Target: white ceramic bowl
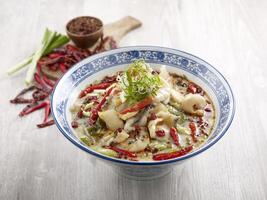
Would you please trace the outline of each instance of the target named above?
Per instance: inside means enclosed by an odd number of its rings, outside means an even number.
[[[52,113],[58,128],[63,135],[76,146],[89,154],[109,163],[110,165],[117,166],[116,170],[126,176],[138,179],[147,179],[161,176],[169,172],[172,166],[192,157],[195,156],[211,147],[214,144],[225,134],[233,119],[235,110],[234,98],[230,87],[225,78],[216,69],[206,62],[199,58],[190,54],[178,50],[161,47],[143,46],[134,46],[130,47],[120,48],[95,55],[88,58],[78,63],[63,76],[56,86],[51,99],[52,103]],[[162,161],[138,162],[119,159],[105,156],[94,151],[82,143],[76,136],[71,126],[71,116],[69,109],[74,102],[82,88],[89,83],[100,79],[106,75],[111,75],[118,71],[122,70],[134,60],[142,58],[154,68],[157,69],[162,65],[166,66],[168,71],[186,75],[189,79],[198,84],[210,95],[215,105],[216,115],[215,128],[205,144],[199,148],[188,154],[178,158]]]

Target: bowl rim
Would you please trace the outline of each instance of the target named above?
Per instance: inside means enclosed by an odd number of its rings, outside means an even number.
[[[56,84],[51,95],[50,102],[51,100],[51,112],[54,119],[55,123],[61,134],[62,134],[72,143],[80,149],[90,154],[106,161],[110,161],[118,164],[146,166],[151,166],[169,164],[188,159],[193,157],[205,151],[211,147],[219,141],[225,134],[229,128],[232,123],[235,114],[236,106],[234,95],[232,90],[228,82],[224,76],[212,65],[206,61],[192,54],[176,49],[167,47],[148,45],[138,45],[136,46],[129,46],[121,47],[93,55],[77,63],[68,71],[63,76]],[[165,51],[170,51],[179,52],[188,55],[201,61],[205,63],[220,75],[220,77],[228,88],[229,92],[230,99],[232,104],[232,109],[230,109],[230,113],[231,113],[230,117],[228,121],[223,128],[213,140],[205,146],[205,145],[202,146],[197,150],[185,155],[184,156],[172,159],[159,161],[134,161],[119,159],[111,157],[106,156],[102,154],[96,152],[78,142],[71,137],[70,137],[68,133],[63,130],[60,125],[55,114],[53,103],[54,101],[54,94],[60,81],[61,81],[64,76],[68,76],[70,74],[75,70],[82,66],[89,61],[93,60],[98,57],[104,56],[123,51],[128,51],[126,50],[132,51],[141,50],[147,50],[152,50],[151,49],[160,51],[164,52]]]

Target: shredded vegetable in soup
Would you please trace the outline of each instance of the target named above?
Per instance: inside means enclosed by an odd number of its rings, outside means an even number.
[[[215,119],[215,114],[214,107],[211,100],[205,91],[201,87],[187,79],[185,76],[168,72],[163,65],[158,72],[154,70],[143,60],[136,60],[123,71],[117,73],[112,76],[108,76],[85,87],[80,93],[71,109],[72,117],[72,126],[80,140],[86,145],[95,151],[107,156],[134,161],[158,161],[176,158],[185,155],[197,148],[205,142],[211,133]]]

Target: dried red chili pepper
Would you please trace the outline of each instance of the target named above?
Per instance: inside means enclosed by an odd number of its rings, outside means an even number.
[[[43,123],[47,122],[49,116],[51,111],[50,105],[50,101],[49,103],[48,101],[45,107],[45,114],[44,118]]]
[[[180,157],[184,155],[185,155],[190,152],[193,148],[192,146],[187,146],[189,147],[186,147],[178,151],[173,152],[169,153],[161,153],[153,155],[153,160],[159,161],[162,160],[166,160],[175,158]]]
[[[155,113],[151,113],[149,117],[148,116],[148,121],[154,120],[158,118],[157,117]]]
[[[165,135],[165,131],[163,130],[158,130],[155,132],[158,137],[164,137]]]
[[[72,55],[77,62],[82,61],[80,60],[84,59],[84,56],[81,54],[77,52],[73,52]]]
[[[53,64],[48,66],[49,70],[53,71],[57,71],[59,67],[59,64],[57,63]]]
[[[62,56],[64,54],[58,53],[51,53],[47,56],[52,59],[57,58]]]
[[[83,111],[84,110],[80,109],[77,114],[78,119],[79,118],[82,118],[83,116]]]
[[[47,104],[47,102],[41,102],[43,103],[32,105],[34,106],[27,107],[29,108],[24,110],[24,108],[20,114],[18,115],[21,116],[21,117],[33,112],[42,108],[46,106]]]
[[[92,102],[97,101],[97,96],[88,96],[88,98],[87,96],[83,102],[83,104],[86,104]]]
[[[151,104],[153,101],[151,97],[147,97],[147,98],[137,103],[133,106],[129,108],[127,108],[120,112],[120,114],[125,114],[129,112],[135,112],[140,110]]]
[[[36,88],[35,86],[31,86],[29,87],[24,89],[20,92],[18,94],[15,98],[16,98],[27,93],[28,92]]]
[[[72,121],[71,124],[72,128],[78,128],[78,122],[76,121]]]
[[[197,92],[197,88],[195,84],[193,83],[189,83],[188,86],[188,92],[195,94]]]
[[[109,146],[106,148],[108,148],[117,152],[126,156],[134,158],[138,156],[133,152],[126,150],[118,148],[114,146]]]
[[[43,75],[43,78],[44,82],[52,88],[54,87],[54,83],[49,79],[48,80],[47,76]]]
[[[60,70],[64,73],[66,73],[67,70],[65,64],[64,63],[60,63],[59,66]]]
[[[26,111],[28,110],[38,104],[35,102],[34,103],[26,105],[22,110],[19,115],[20,117],[21,113],[27,112]]]
[[[41,64],[44,65],[51,65],[62,62],[63,60],[64,62],[64,60],[63,56],[61,56],[56,58],[50,59],[48,59],[42,62]]]
[[[101,101],[100,102],[97,107],[97,111],[101,110],[101,109],[105,103],[107,98],[111,93],[114,87],[113,87],[109,88],[109,89],[105,94]]]
[[[196,137],[196,126],[194,122],[190,122],[189,125],[189,127],[191,131],[191,136],[194,143],[198,141]]]
[[[80,92],[79,97],[80,98],[84,97],[85,95],[92,92],[97,89],[105,89],[109,87],[112,83],[101,83],[99,84],[93,85],[88,87]]]
[[[37,126],[38,128],[42,128],[53,125],[55,123],[53,119],[44,123],[38,124]]]
[[[34,80],[39,84],[42,86],[45,86],[45,84],[41,79],[38,73],[35,73],[34,76]]]
[[[105,94],[101,101],[96,108],[91,111],[91,115],[89,119],[89,124],[94,124],[98,118],[98,110],[99,112],[102,108],[102,107],[105,103],[108,96],[109,96],[113,89],[113,87],[111,87]]]
[[[67,43],[66,48],[67,50],[74,51],[78,51],[78,47],[77,49],[75,46],[68,44]]]
[[[171,127],[170,130],[170,135],[173,141],[176,146],[179,146],[179,136],[177,130],[173,127]]]
[[[39,104],[35,103],[38,101],[42,101],[48,98],[54,87],[55,82],[51,80],[43,74],[41,68],[44,67],[48,67],[51,71],[56,71],[60,70],[60,63],[65,65],[65,69],[61,66],[62,71],[66,72],[71,66],[75,64],[79,61],[95,53],[107,50],[105,46],[108,42],[111,48],[116,48],[116,43],[114,39],[110,37],[101,38],[101,42],[96,46],[95,50],[91,51],[77,48],[74,46],[69,44],[61,48],[54,49],[52,53],[48,54],[47,56],[40,59],[37,64],[37,68],[36,72],[34,76],[35,81],[35,85],[30,87],[23,90],[13,99],[10,102],[15,104],[20,103],[30,103],[20,112],[19,116],[23,116],[43,107],[42,106],[46,107],[46,112],[45,116],[49,115],[51,110],[50,106],[44,106],[44,102]],[[54,120],[47,121],[49,117],[45,117],[47,122],[36,125],[41,128],[54,124]],[[20,96],[24,94],[29,91],[33,90],[37,89],[32,93],[33,99],[26,99]],[[106,82],[112,83],[116,81],[111,79]],[[81,118],[82,116],[82,110],[81,113]],[[98,117],[96,114],[96,119]]]
[[[100,82],[103,83],[112,83],[117,82],[117,76],[115,75],[113,76],[108,76],[104,77],[104,79]]]
[[[100,111],[102,107],[106,102],[108,96],[109,96],[113,89],[113,87],[111,87],[105,94],[103,98],[97,106],[96,108],[91,111],[91,115],[89,119],[89,124],[94,124],[96,121],[98,117],[98,111]]]
[[[49,96],[49,93],[43,91],[39,89],[38,89],[32,93],[32,96],[35,101],[41,101],[45,99]]]
[[[21,96],[34,89],[36,89],[36,87],[35,86],[31,86],[29,87],[25,89],[24,89],[20,92],[19,93],[14,99],[10,100],[10,103],[17,104],[33,103],[36,101],[33,99],[26,99],[22,97]]]
[[[36,101],[33,99],[26,99],[22,97],[18,97],[9,101],[11,102],[9,103],[18,104],[24,104],[29,103],[33,103]]]

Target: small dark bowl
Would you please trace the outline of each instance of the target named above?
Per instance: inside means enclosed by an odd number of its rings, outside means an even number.
[[[89,16],[82,16],[74,18],[67,23],[66,27],[66,31],[68,36],[74,43],[77,47],[82,48],[88,48],[94,45],[103,34],[103,22],[99,19],[95,17]],[[79,19],[80,18],[87,18],[94,19],[100,22],[101,23],[101,27],[95,31],[91,33],[87,34],[83,34],[83,35],[71,32],[68,29],[69,24],[70,24],[75,20]]]

